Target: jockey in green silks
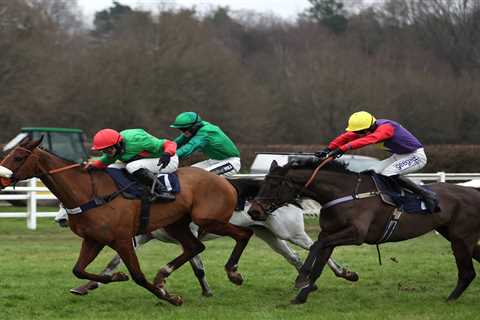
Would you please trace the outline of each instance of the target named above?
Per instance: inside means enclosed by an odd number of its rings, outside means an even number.
[[[129,129],[118,132],[112,129],[102,129],[94,135],[92,150],[100,151],[102,156],[91,161],[90,166],[103,169],[109,166],[121,167],[126,169],[130,173],[140,182],[148,186],[155,184],[155,190],[152,190],[152,200],[174,200],[175,196],[166,190],[166,187],[158,181],[157,176],[160,173],[170,173],[175,171],[178,167],[178,158],[176,154],[176,146],[175,142],[165,139],[159,139],[151,135],[142,129]]]
[[[183,112],[177,116],[174,122],[170,127],[178,129],[183,133],[174,140],[177,144],[177,154],[180,159],[184,159],[197,151],[201,152],[209,159],[193,164],[192,166],[201,168],[216,174],[228,176],[239,172],[241,167],[240,154],[239,150],[228,136],[219,127],[201,119],[197,113],[193,112]]]

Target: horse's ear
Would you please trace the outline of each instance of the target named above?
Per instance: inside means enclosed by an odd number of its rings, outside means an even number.
[[[42,143],[43,139],[44,136],[42,135],[39,140],[34,140],[28,143],[29,144],[25,147],[28,148],[30,150],[32,150],[39,146]]]
[[[279,166],[276,160],[273,160],[270,167],[269,171],[271,172],[271,171]]]
[[[26,146],[30,143],[31,139],[29,136],[27,136],[23,138],[18,145],[18,146],[23,147],[28,147]]]

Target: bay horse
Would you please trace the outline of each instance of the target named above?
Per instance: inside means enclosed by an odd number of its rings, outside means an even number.
[[[321,229],[317,241],[313,244],[296,281],[296,287],[301,289],[292,303],[297,304],[306,302],[308,296],[322,272],[326,262],[336,247],[346,245],[376,244],[401,241],[417,237],[433,230],[437,231],[450,242],[458,271],[457,285],[448,297],[447,301],[456,300],[476,277],[472,259],[480,262],[480,193],[476,189],[445,183],[436,183],[428,186],[438,195],[440,211],[429,214],[403,214],[398,221],[398,225],[389,238],[385,238],[386,228],[392,218],[395,208],[382,202],[370,173],[355,173],[350,171],[341,163],[328,158],[318,166],[318,161],[300,164],[292,162],[282,167],[274,161],[260,191],[248,213],[260,220],[277,207],[292,201],[300,194],[316,200],[322,205],[327,205],[326,209],[322,209],[319,221]]]
[[[174,202],[164,203],[155,203],[151,205],[149,222],[145,232],[149,232],[162,228],[174,239],[182,245],[183,253],[158,270],[154,283],[150,283],[142,273],[131,239],[139,233],[141,200],[128,200],[119,196],[106,203],[79,214],[70,214],[69,221],[70,229],[83,239],[80,255],[73,269],[73,274],[79,278],[104,283],[128,280],[128,276],[120,272],[109,275],[100,275],[87,272],[86,268],[97,256],[104,246],[109,246],[117,252],[127,267],[135,283],[145,288],[159,298],[175,305],[180,305],[184,302],[181,297],[167,292],[161,285],[168,276],[186,262],[204,250],[204,246],[192,233],[189,227],[191,220],[205,231],[214,234],[230,236],[237,242],[225,266],[229,280],[239,286],[243,280],[241,275],[237,270],[238,261],[253,232],[248,229],[230,224],[229,220],[236,206],[237,196],[235,188],[225,179],[202,169],[191,167],[179,168],[177,174],[182,188]],[[117,187],[106,172],[87,170],[82,166],[60,158],[38,147],[42,141],[26,139],[18,146],[8,153],[0,163],[0,187],[2,188],[28,178],[38,177],[63,204],[67,208],[77,208],[102,196],[115,194]]]

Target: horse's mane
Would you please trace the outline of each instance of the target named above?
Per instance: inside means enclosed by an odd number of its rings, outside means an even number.
[[[291,161],[287,164],[290,168],[295,169],[305,169],[312,170],[316,169],[321,162],[318,158],[312,158],[306,158],[297,160],[297,159]],[[337,160],[333,160],[325,164],[321,169],[322,170],[332,171],[342,173],[347,173],[349,174],[354,172],[347,169],[347,163]]]
[[[58,158],[63,161],[70,163],[68,164],[73,164],[78,163],[70,159],[67,159],[59,155],[52,151],[45,149],[44,147],[38,146],[37,148],[45,152]]]

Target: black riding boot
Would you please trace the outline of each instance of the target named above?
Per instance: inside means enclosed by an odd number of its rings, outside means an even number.
[[[402,188],[404,187],[420,195],[423,199],[428,210],[433,213],[437,211],[438,201],[437,197],[435,193],[417,184],[411,180],[403,176],[397,176],[397,180]]]
[[[135,178],[141,183],[150,188],[151,196],[150,200],[153,202],[158,200],[167,201],[171,201],[175,200],[175,195],[167,191],[165,186],[159,182],[155,174],[152,172],[144,168],[141,168],[132,173]],[[155,188],[152,190],[152,186],[155,182]]]

